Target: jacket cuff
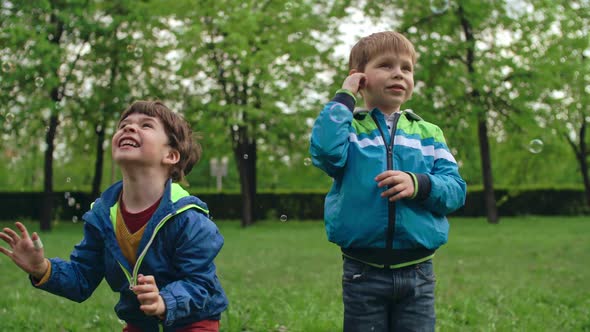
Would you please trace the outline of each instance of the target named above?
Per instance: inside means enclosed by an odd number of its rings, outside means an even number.
[[[332,101],[340,103],[344,105],[352,112],[354,111],[356,100],[354,96],[350,91],[342,89],[341,89],[339,90],[338,90]]]
[[[163,320],[163,325],[168,326],[169,326],[173,325],[176,319],[173,314],[176,310],[176,302],[174,298],[172,297],[170,293],[166,292],[160,292],[160,296],[162,296],[162,300],[163,299],[166,306],[166,310],[163,316],[165,317],[161,318],[162,322]]]
[[[429,197],[431,189],[431,182],[429,176],[423,173],[417,173],[405,172],[412,177],[414,184],[414,195],[409,199],[415,199],[420,201],[424,200]]]

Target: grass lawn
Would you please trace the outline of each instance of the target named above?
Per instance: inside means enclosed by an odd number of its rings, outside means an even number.
[[[482,219],[455,218],[451,220],[450,242],[438,251],[434,261],[437,278],[436,303],[438,331],[590,331],[590,217],[521,217],[502,219],[500,225],[489,225]],[[338,247],[326,241],[322,222],[262,222],[247,229],[241,229],[237,222],[218,222],[226,243],[217,261],[219,275],[230,301],[230,307],[222,317],[222,331],[340,331],[342,318],[341,287],[341,260]],[[104,282],[89,300],[80,304],[33,289],[24,273],[5,257],[0,256],[0,331],[120,331],[123,327],[112,310],[118,297]],[[71,247],[80,240],[82,225],[62,222],[50,233],[42,235],[48,257],[58,256],[68,258]],[[36,224],[25,222],[32,230],[37,229]],[[1,228],[10,224],[0,223]]]

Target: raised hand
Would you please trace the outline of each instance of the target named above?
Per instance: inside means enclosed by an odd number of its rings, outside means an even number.
[[[357,93],[366,86],[367,81],[367,77],[364,73],[356,72],[350,75],[345,79],[343,83],[342,88],[352,92],[356,94]]]
[[[0,233],[0,238],[9,245],[10,249],[0,246],[0,252],[12,259],[13,262],[25,272],[32,275],[36,279],[41,279],[49,267],[48,263],[44,256],[43,246],[38,234],[35,231],[30,238],[26,228],[22,223],[16,222],[15,224],[21,234],[17,234],[15,231],[7,227]]]
[[[380,188],[385,186],[389,186],[389,189],[381,193],[381,197],[389,197],[389,201],[396,201],[400,199],[413,196],[415,190],[413,180],[411,176],[405,172],[401,171],[388,170],[388,171],[383,172],[376,176],[375,180],[378,184],[379,189]]]
[[[166,310],[166,306],[164,301],[160,294],[154,278],[152,275],[146,276],[140,274],[138,276],[137,285],[133,287],[133,290],[137,296],[137,298],[140,303],[140,308],[146,315],[157,316],[162,319],[164,316]]]

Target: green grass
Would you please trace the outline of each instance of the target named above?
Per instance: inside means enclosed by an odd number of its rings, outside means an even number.
[[[439,250],[434,260],[437,282],[436,296],[437,326],[438,331],[590,331],[590,217],[523,217],[519,218],[504,218],[499,225],[489,225],[482,219],[453,218],[449,243]],[[247,229],[241,229],[237,222],[219,222],[226,243],[217,261],[220,278],[230,300],[230,308],[222,315],[222,331],[340,331],[342,318],[341,287],[341,260],[338,248],[327,241],[322,222],[263,222]],[[2,255],[0,264],[0,331],[120,331],[123,325],[115,316],[113,309],[117,297],[104,282],[91,298],[81,305],[31,288],[25,274]],[[73,245],[80,240],[81,224],[59,223],[51,233],[43,235],[47,255],[67,258]]]

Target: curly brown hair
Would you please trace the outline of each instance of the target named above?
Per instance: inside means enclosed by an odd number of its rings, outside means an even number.
[[[180,115],[172,111],[160,101],[146,101],[140,100],[133,103],[122,113],[119,119],[119,123],[132,114],[137,113],[160,119],[163,125],[169,141],[168,144],[179,152],[180,156],[178,163],[174,164],[170,171],[170,177],[174,182],[184,181],[185,176],[190,172],[195,164],[200,160],[202,151],[201,146],[187,121]]]

